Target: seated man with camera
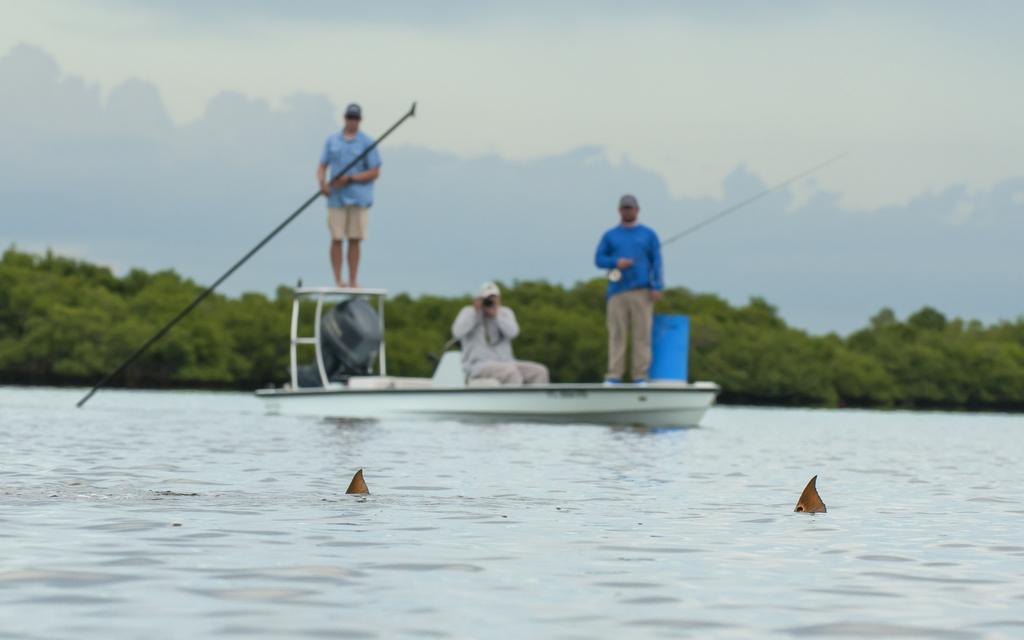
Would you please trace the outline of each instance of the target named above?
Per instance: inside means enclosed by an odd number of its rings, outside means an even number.
[[[533,362],[516,360],[513,355],[511,341],[520,333],[514,312],[510,309],[501,305],[500,290],[494,282],[486,282],[481,287],[471,306],[461,309],[452,326],[453,337],[461,342],[463,369],[469,379],[496,379],[501,385],[548,384],[550,374],[544,365]]]

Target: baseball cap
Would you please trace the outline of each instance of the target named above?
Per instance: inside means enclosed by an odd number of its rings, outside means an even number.
[[[478,297],[483,298],[491,296],[500,296],[500,289],[494,282],[489,281],[482,284],[478,293]]]
[[[629,194],[625,194],[620,197],[619,203],[619,207],[629,207],[638,208],[638,202],[634,195]]]
[[[355,103],[351,103],[346,107],[345,114],[345,118],[361,118],[361,107]]]

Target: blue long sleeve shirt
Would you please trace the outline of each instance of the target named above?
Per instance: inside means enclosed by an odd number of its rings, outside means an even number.
[[[597,248],[595,259],[596,266],[605,269],[614,269],[619,258],[633,258],[633,265],[621,270],[621,278],[616,282],[608,281],[607,297],[629,290],[641,288],[661,290],[664,286],[659,238],[653,230],[641,224],[629,226],[619,225],[605,232]]]

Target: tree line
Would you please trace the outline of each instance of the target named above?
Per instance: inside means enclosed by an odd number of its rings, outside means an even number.
[[[720,402],[788,406],[843,406],[1024,411],[1024,317],[987,325],[975,320],[951,319],[928,306],[901,320],[888,308],[876,313],[867,326],[844,337],[836,334],[814,335],[786,325],[769,302],[757,297],[738,307],[717,296],[673,287],[658,304],[658,313],[684,313],[691,317],[690,377],[694,380],[712,380],[723,386]],[[135,268],[120,278],[105,267],[48,253],[39,256],[10,248],[0,260],[0,381],[7,384],[90,385],[116,366],[204,288],[172,271],[149,273]],[[288,381],[288,342],[292,289],[280,286],[273,297],[251,292],[233,298],[214,293],[113,383],[129,387],[186,387],[251,389]],[[515,310],[523,332],[514,344],[517,357],[544,362],[557,382],[597,382],[603,377],[606,355],[604,280],[594,279],[567,287],[534,280],[503,285],[503,302]],[[428,355],[437,353],[448,338],[450,323],[469,297],[411,296],[402,293],[389,300],[387,310],[388,369],[394,375],[429,376],[434,366]]]

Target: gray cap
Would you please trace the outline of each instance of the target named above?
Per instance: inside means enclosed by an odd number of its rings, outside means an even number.
[[[348,117],[361,118],[361,107],[355,103],[350,103],[346,108],[345,113],[345,117],[348,118]]]
[[[639,208],[638,202],[634,195],[629,194],[625,194],[620,197],[619,203],[619,207],[628,207]]]

